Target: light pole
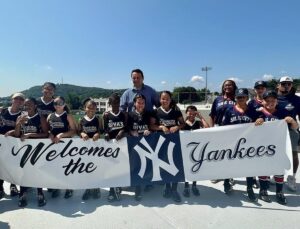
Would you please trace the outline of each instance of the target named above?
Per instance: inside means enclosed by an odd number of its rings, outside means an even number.
[[[206,73],[206,79],[205,82],[206,80],[205,85],[205,104],[207,104],[207,72],[213,68],[206,66],[204,67],[202,67],[202,71],[205,71]]]

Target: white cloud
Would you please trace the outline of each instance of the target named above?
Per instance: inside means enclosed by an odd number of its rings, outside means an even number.
[[[107,84],[111,84],[111,81],[106,81]]]
[[[227,78],[236,82],[236,83],[240,83],[244,81],[243,80],[236,77],[229,77],[231,78]]]
[[[192,79],[191,77],[190,82],[204,82],[204,78],[202,76],[194,75],[196,76],[192,76]]]
[[[49,65],[45,65],[44,67],[45,69],[51,71],[49,70],[54,70],[52,69],[54,68]]]
[[[163,85],[166,85],[168,83],[165,81],[161,81],[162,86]]]
[[[267,80],[271,80],[275,77],[273,75],[269,74],[264,74],[262,78],[264,80],[269,81]]]

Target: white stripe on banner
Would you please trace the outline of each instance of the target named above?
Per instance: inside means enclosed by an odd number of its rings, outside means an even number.
[[[15,184],[32,187],[64,188],[77,189],[103,187],[114,187],[135,185],[155,181],[180,181],[184,179],[194,181],[222,178],[230,178],[263,175],[278,175],[292,172],[292,153],[288,130],[284,120],[265,123],[261,126],[255,127],[253,123],[240,125],[203,129],[191,132],[183,131],[178,134],[160,136],[155,134],[142,138],[125,138],[120,141],[107,142],[102,139],[95,142],[91,141],[84,141],[80,138],[64,139],[62,143],[52,144],[49,139],[27,139],[23,142],[16,138],[0,136],[0,178]]]

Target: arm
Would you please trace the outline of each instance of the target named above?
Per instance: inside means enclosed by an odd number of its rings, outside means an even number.
[[[210,126],[208,123],[201,114],[200,112],[197,112],[197,116],[200,120],[202,123],[204,128],[209,128]]]

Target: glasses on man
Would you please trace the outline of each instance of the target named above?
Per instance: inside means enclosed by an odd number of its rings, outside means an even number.
[[[281,84],[280,82],[281,86],[291,86],[293,84],[289,82],[281,82]]]

